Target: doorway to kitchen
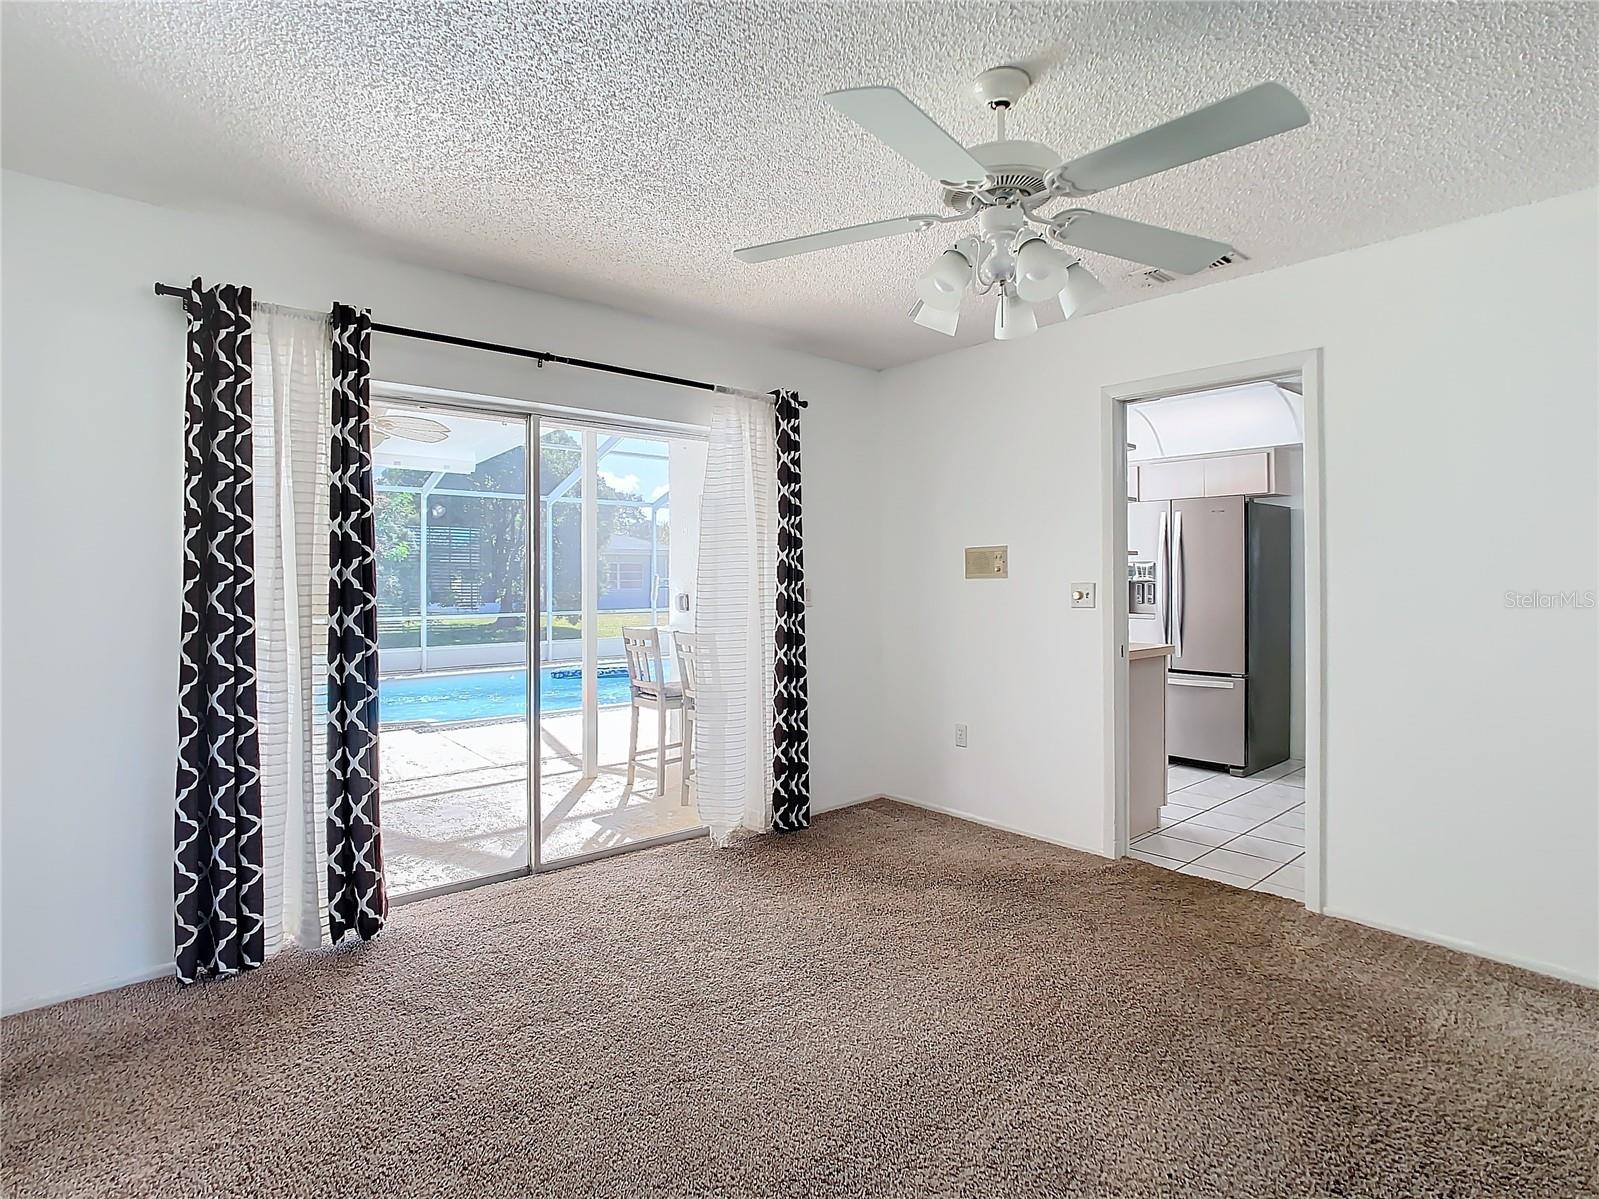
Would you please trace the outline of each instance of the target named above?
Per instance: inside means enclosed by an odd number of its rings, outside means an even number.
[[[669,724],[670,754],[656,753],[656,721],[643,722],[636,745],[625,737],[636,694],[622,650],[623,630],[649,632],[665,678],[675,678],[675,633],[691,630],[703,442],[691,429],[662,430],[623,422],[544,416],[520,406],[375,395],[373,447],[379,598],[380,743],[386,868],[391,896],[404,901],[703,833],[683,772],[682,698],[676,698]]]
[[[1320,644],[1319,364],[1316,355],[1299,355],[1106,390],[1112,418],[1110,532],[1115,564],[1109,609],[1114,740],[1112,830],[1117,851],[1164,868],[1321,907]]]

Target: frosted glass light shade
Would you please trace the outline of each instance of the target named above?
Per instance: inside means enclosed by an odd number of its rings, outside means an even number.
[[[1036,331],[1038,327],[1036,313],[1031,305],[1008,291],[1001,295],[996,311],[995,329],[994,334],[996,340],[1008,340],[1023,337]]]
[[[1060,302],[1065,317],[1069,318],[1092,307],[1106,291],[1104,287],[1081,263],[1073,263],[1065,272],[1064,284],[1060,291]]]
[[[928,307],[949,311],[958,310],[964,289],[971,278],[971,263],[961,252],[952,249],[944,252],[917,281],[917,296]]]
[[[917,324],[951,336],[956,333],[959,317],[959,310],[950,311],[931,306],[919,300],[913,306],[910,312],[912,320]]]
[[[1058,294],[1068,280],[1068,268],[1073,264],[1070,256],[1040,238],[1027,241],[1016,253],[1015,285],[1020,298],[1029,303],[1039,303],[1047,301]]]

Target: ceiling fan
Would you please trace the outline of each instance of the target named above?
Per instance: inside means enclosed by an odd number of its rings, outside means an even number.
[[[374,416],[371,425],[372,450],[392,438],[423,444],[436,444],[445,440],[449,434],[448,426],[432,419],[400,413],[386,412]]]
[[[1184,275],[1202,271],[1232,251],[1225,243],[1072,206],[1045,215],[1040,210],[1056,201],[1077,199],[1307,125],[1310,116],[1301,102],[1281,84],[1267,82],[1068,162],[1041,142],[1006,139],[1006,115],[1033,82],[1025,70],[1007,65],[980,73],[974,92],[996,115],[997,139],[966,148],[894,87],[863,87],[827,93],[824,100],[942,185],[945,213],[912,214],[734,250],[742,262],[757,263],[977,219],[977,232],[956,240],[919,279],[911,317],[916,323],[949,335],[955,334],[963,295],[999,292],[994,337],[1007,340],[1037,330],[1037,306],[1058,299],[1065,317],[1081,311],[1105,289],[1069,250],[1087,249]]]

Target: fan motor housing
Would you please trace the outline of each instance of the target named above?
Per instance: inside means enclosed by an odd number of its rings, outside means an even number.
[[[1024,69],[1014,66],[1000,66],[983,71],[974,82],[974,92],[981,101],[992,108],[1009,108],[1015,105],[1028,90],[1032,82],[1030,74]]]
[[[969,151],[988,171],[983,190],[1010,192],[1015,198],[1024,198],[1045,191],[1045,176],[1064,161],[1055,151],[1043,144],[1024,140],[1007,140],[984,143],[970,147]],[[950,186],[944,189],[944,201],[947,206],[958,211],[964,211],[970,207],[974,192],[971,188]]]

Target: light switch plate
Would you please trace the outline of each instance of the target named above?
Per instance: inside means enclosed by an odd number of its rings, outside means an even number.
[[[1008,578],[1008,546],[995,546],[967,547],[964,552],[965,577],[969,579],[992,578]]]
[[[1096,607],[1096,584],[1092,582],[1071,583],[1071,607],[1076,608],[1084,608],[1091,609]]]

